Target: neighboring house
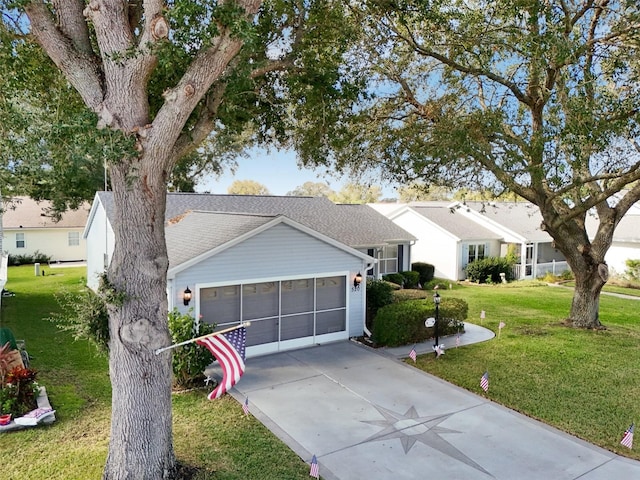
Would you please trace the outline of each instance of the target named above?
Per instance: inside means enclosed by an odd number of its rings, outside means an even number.
[[[621,220],[614,232],[613,240],[611,245],[605,256],[605,260],[609,268],[610,275],[624,275],[627,269],[626,261],[630,259],[640,260],[640,216],[635,205]],[[593,238],[598,226],[597,221],[597,217],[589,215],[586,220],[587,230],[590,238]]]
[[[394,246],[403,254],[395,256],[396,266],[408,266],[412,236],[366,206],[336,205],[322,197],[282,197],[170,193],[167,197],[166,236],[169,263],[167,292],[170,309],[177,308],[184,313],[193,307],[195,317],[223,328],[244,321],[252,321],[247,331],[247,354],[251,356],[362,335],[365,329],[366,281],[356,286],[355,279],[376,265],[376,259],[366,253]],[[111,222],[113,215],[113,198],[110,192],[101,192],[96,195],[85,231],[89,254],[87,260],[89,286],[96,289],[98,276],[108,265],[113,251],[114,237]],[[184,292],[188,287],[193,297],[188,306],[184,304]]]
[[[370,206],[383,214],[416,237],[417,239],[411,250],[411,262],[422,262],[434,265],[436,277],[457,280],[466,279],[464,269],[469,262],[492,256],[499,256],[502,236],[495,232],[478,224],[459,214],[446,202],[418,202],[410,204],[371,204]]]
[[[547,273],[558,274],[570,269],[563,254],[555,248],[552,237],[540,228],[542,221],[542,216],[538,207],[528,202],[467,202],[463,204],[458,202],[452,207],[463,215],[502,236],[500,255],[494,256],[505,256],[509,253],[514,254],[517,260],[514,269],[514,278],[519,279],[534,279],[543,276]]]
[[[9,255],[32,255],[38,252],[50,257],[52,262],[82,261],[86,259],[86,245],[82,235],[89,213],[88,206],[74,211],[65,212],[58,222],[49,215],[50,203],[47,201],[37,202],[27,197],[17,197],[4,202],[3,221],[3,247]]]
[[[405,205],[382,204],[370,205],[419,238],[413,248],[412,261],[421,261],[435,265],[437,276],[455,280],[465,279],[464,268],[469,262],[493,256],[502,257],[511,252],[517,259],[513,275],[518,279],[538,278],[548,272],[559,274],[568,269],[564,256],[554,248],[552,238],[540,228],[542,218],[537,207],[525,202],[465,202],[415,202]]]

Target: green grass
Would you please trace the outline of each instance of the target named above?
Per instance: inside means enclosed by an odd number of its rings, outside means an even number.
[[[440,293],[465,299],[469,304],[469,321],[497,331],[499,322],[504,321],[506,325],[499,337],[487,342],[456,349],[449,349],[446,355],[436,361],[431,354],[419,357],[417,367],[504,405],[622,455],[640,460],[640,452],[619,445],[621,436],[630,423],[640,420],[638,367],[640,363],[640,301],[602,295],[600,303],[600,320],[608,329],[603,331],[577,330],[566,326],[563,321],[568,314],[572,292],[568,289],[514,283],[506,286],[478,287],[471,286]],[[486,395],[479,387],[479,379],[486,369],[490,375],[490,389]],[[481,322],[480,313],[484,309],[487,317]]]
[[[47,276],[35,277],[33,266],[10,267],[7,289],[16,293],[15,297],[3,298],[0,320],[0,326],[9,327],[18,339],[24,339],[34,367],[38,372],[38,381],[46,387],[52,405],[56,410],[57,421],[50,426],[0,434],[0,449],[2,460],[2,480],[41,479],[95,479],[101,477],[108,449],[111,393],[107,358],[98,355],[96,349],[84,341],[74,341],[70,334],[59,330],[48,319],[59,307],[53,295],[62,289],[72,290],[83,288],[85,268],[47,269]],[[216,401],[208,401],[204,390],[174,395],[173,405],[174,425],[174,446],[179,462],[199,470],[194,480],[216,479],[221,480],[270,478],[279,479],[307,479],[309,466],[252,416],[244,416],[240,405],[228,395]]]

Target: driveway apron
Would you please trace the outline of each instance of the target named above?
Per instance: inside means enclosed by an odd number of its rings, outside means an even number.
[[[640,478],[640,463],[621,457],[503,407],[482,396],[464,390],[401,362],[388,353],[377,351],[349,341],[247,359],[245,375],[230,393],[242,404],[248,398],[251,413],[263,423],[309,464],[313,455],[317,455],[321,478],[351,480],[439,478],[444,479],[471,479],[538,480]]]

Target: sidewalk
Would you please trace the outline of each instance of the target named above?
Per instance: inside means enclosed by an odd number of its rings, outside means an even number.
[[[248,397],[250,412],[263,423],[308,463],[314,453],[318,459],[321,477],[327,480],[393,480],[427,478],[471,480],[479,479],[530,480],[608,480],[614,478],[640,478],[640,463],[621,457],[491,402],[489,395],[474,394],[443,381],[396,359],[394,351],[377,351],[353,342],[345,341],[247,360],[246,374],[230,393],[241,403]],[[408,355],[408,348],[403,348],[402,356]],[[211,373],[219,375],[215,367]]]

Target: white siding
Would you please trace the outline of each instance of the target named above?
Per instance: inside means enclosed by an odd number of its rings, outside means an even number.
[[[623,275],[627,269],[626,264],[626,260],[631,259],[640,259],[640,245],[632,243],[614,242],[605,256],[605,259],[609,267],[611,275],[617,274],[618,275]]]
[[[351,291],[354,275],[365,270],[362,259],[285,224],[280,224],[205,260],[196,265],[178,273],[171,281],[169,302],[171,307],[176,306],[182,311],[189,310],[182,303],[182,293],[187,285],[193,291],[195,301],[189,306],[197,306],[197,289],[204,286],[257,282],[293,278],[306,278],[327,275],[341,274],[347,276],[347,327],[349,336],[363,335],[365,300],[365,288],[364,283],[359,291]]]
[[[392,220],[418,239],[411,248],[411,263],[422,262],[434,265],[436,277],[457,280],[463,278],[459,262],[461,255],[458,239],[413,210],[406,210]]]
[[[91,224],[86,233],[86,243],[88,246],[86,254],[87,264],[87,285],[94,290],[97,290],[99,282],[99,275],[105,271],[105,263],[104,258],[105,252],[110,260],[113,252],[115,237],[111,227],[106,220],[106,215],[104,209],[99,205],[91,219]]]
[[[83,228],[49,228],[43,229],[18,229],[4,230],[3,246],[10,255],[32,255],[38,252],[50,256],[52,262],[59,261],[76,261],[85,260],[86,256],[86,243],[82,236]],[[69,246],[69,232],[75,232],[80,236],[79,245]],[[16,234],[24,234],[25,248],[16,248]]]

